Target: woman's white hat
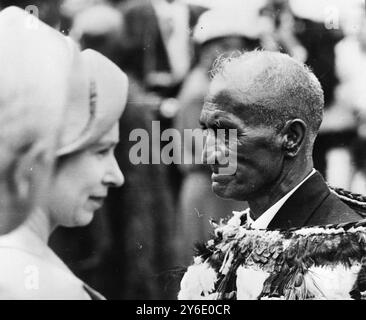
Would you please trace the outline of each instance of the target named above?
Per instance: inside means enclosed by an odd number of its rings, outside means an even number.
[[[64,132],[61,143],[62,147],[57,152],[58,156],[69,154],[84,148],[96,141],[111,129],[118,121],[121,116],[126,104],[128,89],[128,82],[126,74],[120,68],[107,58],[98,52],[91,49],[86,49],[81,54],[87,70],[88,86],[87,92],[88,96],[88,103],[79,105],[69,109],[66,116]],[[74,135],[75,127],[79,131],[79,135]],[[73,135],[66,134],[73,131]]]
[[[55,152],[64,121],[66,106],[83,104],[83,94],[75,95],[71,88],[87,87],[88,83],[82,63],[81,53],[74,42],[20,8],[14,7],[8,7],[0,12],[0,171],[0,181],[4,191],[1,195],[0,204],[2,212],[0,216],[0,235],[9,232],[21,224],[35,206],[39,205],[51,171],[51,166],[55,157]],[[85,94],[85,101],[89,97]]]
[[[3,143],[9,145],[9,141],[16,148],[23,144],[31,143],[31,139],[40,139],[51,140],[58,136],[63,120],[66,105],[72,103],[79,104],[80,100],[79,94],[77,98],[69,89],[87,85],[81,64],[81,53],[73,41],[20,8],[14,7],[8,7],[0,12],[0,142],[0,149]],[[0,172],[3,157],[6,153],[0,152]]]

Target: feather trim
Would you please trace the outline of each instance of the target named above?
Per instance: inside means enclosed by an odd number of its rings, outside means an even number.
[[[215,230],[215,237],[207,243],[196,245],[199,258],[194,266],[189,267],[186,274],[183,278],[179,298],[186,298],[231,299],[235,298],[244,299],[362,299],[366,292],[366,219],[356,223],[351,223],[302,228],[281,231],[254,230],[247,226],[242,225],[246,211],[234,213],[231,219],[218,223]]]

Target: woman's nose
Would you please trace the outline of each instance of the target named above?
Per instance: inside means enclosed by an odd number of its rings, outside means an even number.
[[[123,185],[125,181],[124,175],[123,174],[119,167],[119,166],[114,156],[113,155],[113,159],[108,171],[105,177],[104,182],[110,186],[113,187],[119,187]]]

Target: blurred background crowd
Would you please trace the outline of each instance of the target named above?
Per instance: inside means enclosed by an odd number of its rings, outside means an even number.
[[[209,219],[219,220],[234,210],[245,210],[246,203],[218,199],[211,191],[210,170],[204,165],[147,164],[133,165],[129,160],[129,150],[137,142],[129,141],[129,133],[136,128],[146,129],[151,135],[152,120],[160,121],[161,129],[174,128],[179,130],[199,128],[199,116],[210,79],[210,72],[217,56],[227,56],[239,51],[261,49],[285,52],[310,66],[322,84],[326,102],[324,120],[314,150],[315,167],[323,174],[331,185],[366,194],[366,68],[366,8],[364,0],[123,0],[29,0],[18,1],[0,1],[0,9],[10,5],[20,6],[55,28],[70,36],[83,48],[92,48],[106,55],[128,74],[130,83],[128,104],[120,123],[120,143],[116,150],[116,157],[127,181],[123,187],[111,191],[107,202],[89,227],[57,230],[51,240],[51,246],[78,276],[110,299],[175,299],[181,277],[192,258],[194,242],[207,240],[211,231]],[[159,157],[163,145],[151,140],[149,159]],[[182,147],[184,152],[199,153],[202,150],[191,150],[189,143]]]

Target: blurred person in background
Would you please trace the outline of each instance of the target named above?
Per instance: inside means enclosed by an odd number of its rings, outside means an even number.
[[[0,10],[10,6],[16,6],[21,8],[25,10],[34,15],[42,21],[54,28],[59,29],[60,25],[60,7],[62,3],[62,0],[54,0],[50,1],[44,0],[0,0]]]
[[[70,76],[71,60],[68,45],[61,35],[45,25],[37,25],[37,32],[28,26],[29,16],[16,7],[4,9],[0,13],[0,70],[0,80],[2,84],[0,90],[0,177],[0,235],[6,234],[15,229],[33,212],[38,205],[44,201],[44,194],[48,186],[52,172],[56,145],[63,118],[67,93],[67,83]],[[49,48],[45,42],[52,44]]]
[[[199,55],[198,62],[184,82],[177,98],[180,106],[175,122],[175,126],[183,135],[185,129],[193,129],[200,128],[199,119],[205,96],[208,90],[210,81],[210,72],[217,57],[226,57],[242,51],[249,51],[260,47],[262,38],[267,31],[268,23],[267,19],[260,16],[260,5],[247,1],[245,6],[229,6],[223,5],[205,12],[200,17],[194,31],[193,38],[199,46]],[[184,176],[179,198],[179,211],[176,229],[177,249],[179,256],[179,264],[186,265],[191,263],[193,247],[195,242],[208,240],[209,235],[212,230],[210,219],[218,222],[234,210],[242,210],[247,207],[247,203],[219,198],[211,191],[211,172],[209,166],[192,163],[183,163],[179,166]],[[195,145],[194,141],[184,141],[182,154],[190,153],[193,159],[202,154],[202,150],[192,149]]]
[[[73,18],[70,34],[71,37],[80,44],[81,48],[91,48],[101,53],[116,62],[120,59],[120,45],[124,26],[123,25],[124,21],[121,12],[108,3],[99,3],[101,4],[91,5],[91,6],[79,11]]]
[[[271,27],[267,28],[269,32],[264,33],[262,37],[262,44],[264,49],[272,51],[278,51],[285,52],[297,60],[303,62],[307,61],[307,51],[300,42],[295,33],[296,32],[295,25],[295,18],[292,12],[289,4],[289,0],[267,0],[261,11],[261,15],[270,19],[271,23],[270,22]]]
[[[62,3],[60,7],[61,23],[61,30],[63,30],[67,34],[69,33],[72,27],[72,25],[76,15],[93,6],[106,3],[110,1],[107,0],[62,0]]]
[[[342,15],[351,6],[353,1],[316,1],[309,1],[289,0],[290,7],[295,17],[295,33],[300,42],[307,51],[307,58],[305,63],[310,66],[319,80],[323,88],[325,101],[324,118],[319,134],[315,143],[313,152],[314,160],[314,165],[326,178],[329,183],[336,186],[349,189],[352,167],[351,160],[348,148],[352,143],[356,137],[354,122],[347,111],[337,101],[335,94],[335,90],[339,83],[336,67],[336,55],[335,48],[344,35],[340,25],[337,25],[338,16],[330,17],[328,13],[334,11],[337,15]]]
[[[333,127],[341,128],[347,125],[354,130],[356,136],[353,142],[344,147],[343,152],[349,157],[349,177],[348,186],[350,186],[352,191],[359,193],[365,192],[366,187],[365,170],[365,159],[363,150],[365,146],[366,132],[366,96],[364,87],[366,82],[366,15],[364,11],[364,3],[360,1],[356,7],[341,21],[345,37],[337,45],[335,49],[336,59],[336,69],[339,80],[339,84],[336,89],[335,94],[336,99],[332,115]],[[345,167],[346,161],[342,161],[339,165]]]
[[[297,60],[310,66],[321,82],[325,95],[325,100],[327,105],[331,104],[333,99],[334,90],[337,80],[335,75],[334,52],[334,47],[337,42],[342,39],[342,34],[339,29],[327,29],[324,13],[324,3],[320,1],[282,0],[268,0],[267,4],[262,11],[262,14],[269,17],[273,20],[273,37],[276,43],[275,51],[285,52]],[[265,49],[270,50],[267,46]]]
[[[183,81],[196,61],[195,46],[190,36],[198,18],[206,9],[200,6],[188,4],[180,0],[142,0],[136,1],[132,0],[122,4],[120,8],[125,19],[124,52],[124,68],[131,79],[135,79],[141,88],[140,93],[146,92],[155,96],[158,103],[154,104],[156,120],[160,121],[161,131],[172,126],[172,119],[175,115],[178,107],[175,99]],[[168,188],[176,204],[177,202],[182,176],[174,163],[167,166],[169,180]]]
[[[264,47],[270,50],[278,50],[289,54],[299,61],[304,62],[312,69],[323,86],[325,99],[324,120],[314,147],[314,165],[327,179],[333,185],[349,189],[353,167],[351,161],[350,151],[347,146],[352,144],[356,137],[356,127],[353,117],[337,100],[335,90],[339,82],[336,67],[336,58],[335,47],[344,35],[339,20],[352,9],[358,0],[352,1],[344,1],[340,0],[332,1],[270,0],[262,13],[272,18],[274,23],[274,31],[266,38],[273,41],[267,41]],[[357,12],[361,13],[363,9],[359,7]]]
[[[194,59],[194,47],[190,37],[192,30],[204,8],[197,6],[189,5],[179,0],[141,0],[139,1],[129,1],[121,6],[121,9],[125,19],[126,30],[124,39],[126,52],[125,61],[129,67],[128,71],[139,81],[142,83],[144,88],[155,92],[164,97],[175,97],[181,84],[191,67]]]
[[[351,158],[353,162],[355,167],[352,178],[351,186],[352,192],[359,194],[366,194],[366,136],[359,136],[357,140],[353,144],[351,150]]]

